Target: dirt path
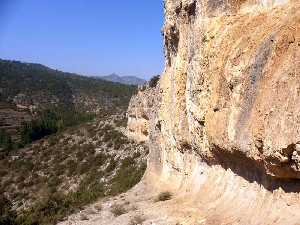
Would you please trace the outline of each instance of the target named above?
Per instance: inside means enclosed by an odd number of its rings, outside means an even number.
[[[152,191],[142,182],[128,192],[112,198],[104,199],[88,207],[77,214],[72,215],[65,221],[58,224],[61,225],[133,225],[137,224],[150,225],[174,225],[179,224],[173,216],[172,217],[168,216],[168,209],[174,200],[164,201],[156,201],[157,195]]]

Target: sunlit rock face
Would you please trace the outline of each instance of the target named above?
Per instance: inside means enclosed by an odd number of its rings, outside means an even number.
[[[159,110],[161,101],[160,86],[159,82],[156,84],[151,86],[149,82],[139,87],[136,95],[132,97],[128,109],[127,114],[128,118],[127,131],[127,136],[138,142],[148,142],[150,151],[148,159],[148,172],[152,171],[152,173],[158,174],[160,173],[161,163],[160,159],[161,149],[160,145],[161,143],[161,122],[158,117]]]
[[[255,166],[259,172],[279,178],[300,178],[300,122],[299,118],[300,102],[299,58],[300,50],[299,35],[300,21],[299,5],[297,1],[206,1],[189,0],[184,1],[166,0],[165,5],[166,20],[164,26],[164,33],[166,64],[165,73],[161,80],[162,102],[160,110],[166,155],[178,152],[195,151],[203,159],[214,162],[231,160],[231,154],[240,159],[231,163],[235,165],[248,163]],[[166,160],[180,169],[183,165],[177,165],[176,161],[166,156]]]
[[[147,139],[150,145],[151,160],[149,160],[146,178],[154,185],[172,190],[186,196],[185,200],[200,208],[208,224],[297,224],[300,220],[300,78],[300,2],[290,0],[225,0],[165,0],[165,21],[163,29],[165,53],[165,69],[160,81],[160,85],[149,96],[149,91],[138,93],[139,98],[156,99],[155,107],[151,110],[141,102],[135,105],[135,109],[144,110],[151,113],[147,117]],[[140,134],[139,129],[132,129],[132,133]]]

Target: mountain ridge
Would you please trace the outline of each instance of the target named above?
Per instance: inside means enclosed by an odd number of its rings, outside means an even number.
[[[115,73],[113,73],[109,75],[96,77],[96,78],[101,79],[108,81],[124,84],[131,85],[141,85],[145,83],[147,81],[136,76],[121,76]]]
[[[22,123],[27,122],[38,117],[44,110],[61,108],[65,112],[70,111],[74,112],[98,114],[107,111],[117,112],[126,110],[131,95],[135,92],[136,87],[88,77],[77,74],[59,71],[40,64],[23,62],[10,60],[0,60],[0,129],[4,129],[14,136]]]

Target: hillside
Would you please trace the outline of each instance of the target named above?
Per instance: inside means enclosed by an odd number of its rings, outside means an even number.
[[[20,108],[32,110],[49,107],[55,105],[61,105],[75,108],[85,110],[95,111],[94,105],[97,108],[113,108],[117,105],[119,107],[126,107],[135,87],[126,85],[118,84],[111,82],[82,76],[75,74],[67,73],[51,69],[45,66],[38,64],[25,63],[14,61],[0,60],[0,100],[13,103]]]
[[[143,79],[139,78],[135,76],[120,76],[116,74],[110,74],[110,75],[98,77],[101,79],[108,81],[115,82],[128,85],[141,85],[145,83],[146,81]]]
[[[144,173],[148,147],[142,143],[138,144],[127,138],[124,134],[125,127],[127,122],[126,113],[130,98],[136,91],[136,87],[106,81],[63,72],[51,69],[42,65],[0,60],[0,67],[0,210],[0,225],[53,225],[64,219],[71,213],[77,212],[98,199],[119,194],[125,192],[139,182]]]
[[[67,73],[51,69],[45,66],[38,64],[25,63],[14,61],[0,60],[0,130],[3,130],[13,137],[13,139],[18,139],[18,131],[23,123],[39,118],[42,112],[49,109],[53,111],[57,114],[64,115],[63,117],[70,121],[65,122],[71,123],[87,114],[100,114],[104,112],[110,112],[115,113],[124,112],[128,105],[130,98],[135,91],[136,87],[82,76],[75,74]]]
[[[146,166],[146,157],[148,153],[148,147],[142,144],[137,144],[128,139],[122,132],[122,125],[127,123],[123,115],[104,115],[89,122],[68,128],[62,132],[54,134],[28,145],[21,149],[13,151],[6,157],[0,160],[0,225],[49,225],[65,219],[71,213],[79,212],[89,204],[99,199],[125,192],[139,182],[144,173]],[[98,207],[95,213],[102,208]]]

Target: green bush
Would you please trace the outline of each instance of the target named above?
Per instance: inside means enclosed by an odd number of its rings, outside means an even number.
[[[4,154],[6,154],[11,150],[13,149],[13,145],[14,145],[10,135],[3,129],[0,129],[0,156]]]
[[[68,127],[73,126],[89,121],[93,119],[95,115],[88,113],[82,113],[71,109],[57,108],[51,108],[53,109],[48,109],[39,113],[39,118],[32,120],[33,121],[23,123],[20,129],[21,141],[21,145],[25,145],[37,140],[41,139],[46,136],[57,133],[59,131],[61,131]],[[52,145],[56,142],[50,140],[49,144]]]
[[[155,75],[157,76],[152,77],[149,82],[149,86],[153,88],[154,87],[156,87],[159,81],[160,77],[160,75]]]
[[[126,214],[127,212],[127,211],[123,205],[120,205],[116,204],[111,207],[111,211],[113,214],[113,215],[117,217],[118,216],[123,215],[121,214]]]
[[[12,205],[10,201],[5,197],[3,196],[5,195],[0,195],[0,225],[15,225],[16,213],[11,209]]]
[[[129,142],[126,136],[122,133],[111,126],[110,125],[106,125],[103,129],[104,129],[103,141],[111,145],[108,147],[112,147],[112,145],[113,145],[115,149],[120,149],[121,146],[128,143]]]
[[[112,180],[112,184],[110,194],[113,195],[125,192],[131,188],[139,182],[144,174],[144,173],[146,169],[146,164],[142,164],[139,168],[134,162],[134,159],[133,159],[129,157],[123,160],[121,166]]]

